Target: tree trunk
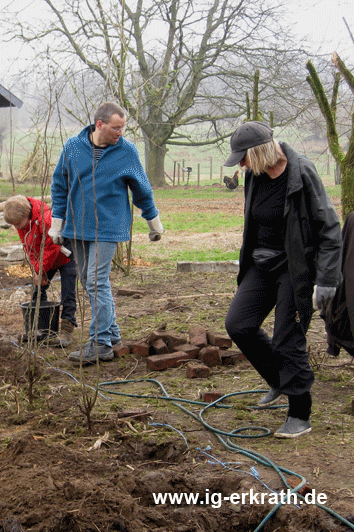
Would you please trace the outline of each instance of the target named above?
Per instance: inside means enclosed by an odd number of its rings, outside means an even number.
[[[164,172],[164,166],[165,156],[167,151],[165,145],[160,146],[153,142],[149,140],[149,155],[147,167],[147,174],[152,187],[154,188],[163,186],[166,184]]]
[[[259,110],[259,83],[260,71],[256,69],[254,76],[253,96],[252,105],[252,116],[253,114],[252,120],[256,121],[260,121]]]
[[[331,103],[328,99],[321,81],[316,70],[310,60],[306,65],[310,75],[306,78],[311,87],[315,96],[320,109],[326,121],[327,129],[327,137],[330,151],[337,164],[340,168],[341,178],[341,188],[342,218],[345,219],[348,214],[354,210],[354,114],[352,114],[352,122],[349,137],[349,142],[345,152],[341,146],[339,140],[339,136],[336,125],[337,105],[337,101],[340,77],[339,73],[336,74],[332,91],[332,96]],[[349,86],[354,94],[354,78],[351,73],[347,70],[344,64],[340,59],[337,54],[333,54],[332,60]]]
[[[341,172],[339,163],[336,160],[335,162],[335,168],[334,173],[335,181],[335,185],[340,185],[341,183]]]
[[[353,211],[354,207],[354,165],[347,160],[343,160],[345,161],[340,165],[341,169],[341,190],[342,214],[342,218],[345,219],[348,214]]]

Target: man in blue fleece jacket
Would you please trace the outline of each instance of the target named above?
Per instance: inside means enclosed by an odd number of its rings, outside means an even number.
[[[97,109],[94,118],[94,124],[84,128],[78,136],[70,138],[64,146],[58,163],[54,171],[51,190],[52,202],[52,223],[49,234],[55,243],[61,244],[64,237],[72,239],[80,280],[89,297],[91,308],[90,340],[77,351],[70,353],[69,359],[75,362],[82,360],[82,365],[114,359],[113,346],[122,343],[120,329],[116,322],[115,308],[109,278],[112,260],[118,243],[130,240],[130,230],[132,218],[128,190],[131,191],[133,204],[140,209],[150,229],[149,236],[151,241],[160,240],[163,229],[154,201],[152,188],[140,161],[136,147],[122,137],[126,121],[125,111],[116,103],[106,102]]]

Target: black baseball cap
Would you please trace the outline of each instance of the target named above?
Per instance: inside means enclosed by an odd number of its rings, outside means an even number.
[[[239,163],[243,158],[246,155],[247,149],[272,141],[273,137],[273,131],[266,123],[255,121],[250,121],[244,123],[235,130],[230,140],[231,154],[224,163],[224,166],[230,167]]]

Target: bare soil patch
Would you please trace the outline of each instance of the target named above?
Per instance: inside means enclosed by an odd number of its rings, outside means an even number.
[[[354,367],[352,359],[343,353],[336,359],[327,357],[324,327],[315,313],[308,337],[312,364],[317,375],[313,390],[313,432],[295,441],[276,440],[272,435],[261,438],[230,438],[236,448],[225,445],[226,437],[202,423],[199,414],[203,407],[195,403],[180,403],[188,412],[177,407],[178,398],[198,402],[202,390],[219,390],[224,394],[264,389],[264,384],[248,362],[214,368],[207,379],[187,379],[185,365],[162,372],[148,372],[145,358],[131,354],[83,370],[71,364],[67,357],[69,351],[42,346],[37,348],[33,406],[28,403],[29,357],[27,346],[18,344],[17,337],[24,327],[19,304],[29,297],[30,278],[11,278],[1,266],[0,271],[0,391],[0,531],[65,532],[106,532],[117,531],[140,532],[253,532],[274,506],[268,502],[232,504],[229,500],[217,501],[232,494],[280,492],[285,486],[275,469],[253,459],[255,452],[288,471],[284,475],[289,480],[292,472],[305,478],[309,489],[327,496],[326,506],[354,524],[353,427]],[[111,271],[118,320],[125,341],[146,339],[153,330],[163,328],[188,337],[188,332],[195,324],[224,334],[224,319],[236,286],[235,274],[203,273],[178,274],[173,266],[133,266],[129,278],[117,270]],[[241,427],[260,426],[275,431],[284,421],[286,409],[253,410],[260,396],[251,394],[230,396],[225,403],[231,408],[212,408],[203,413],[202,418],[212,428],[228,434]],[[337,531],[351,530],[339,517],[313,505],[284,505],[263,525],[264,532]],[[152,493],[201,494],[197,504],[155,504]],[[90,394],[97,382],[101,385],[97,401],[92,413],[92,432],[82,411],[82,388]],[[80,319],[85,341],[90,319],[87,311]],[[127,296],[118,295],[118,288],[139,290],[139,294]],[[194,243],[211,240],[213,233],[206,236],[193,235]],[[52,299],[58,299],[59,280],[52,283]],[[181,235],[167,235],[174,245],[182,244]],[[163,393],[156,380],[175,401],[159,399]],[[221,247],[225,235],[215,233],[216,244]],[[81,340],[80,326],[76,331],[74,348]],[[271,318],[265,326],[271,328]]]

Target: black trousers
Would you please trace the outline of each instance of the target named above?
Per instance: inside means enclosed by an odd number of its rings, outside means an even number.
[[[61,304],[62,306],[61,319],[65,319],[77,326],[76,315],[75,317],[77,307],[76,300],[76,287],[77,269],[73,252],[70,256],[70,262],[63,265],[58,268],[53,268],[47,272],[48,282],[46,285],[41,287],[41,294],[40,299],[42,302],[47,301],[47,291],[50,285],[50,282],[58,270],[60,272],[61,284]],[[32,296],[32,301],[36,302],[38,290],[38,287],[35,285]],[[64,244],[68,249],[72,250],[71,245],[69,240],[65,239]]]
[[[290,408],[295,402],[290,399],[298,398],[297,403],[302,405],[300,409],[311,410],[311,397],[309,392],[314,379],[314,373],[309,364],[306,346],[306,335],[312,315],[312,308],[305,322],[300,325],[286,264],[271,272],[256,266],[252,266],[243,278],[231,304],[225,322],[226,329],[229,335],[242,352],[269,385],[276,388],[289,397]],[[260,327],[273,308],[275,313],[274,325],[272,338]],[[307,418],[307,414],[303,416],[289,412],[290,416]]]

